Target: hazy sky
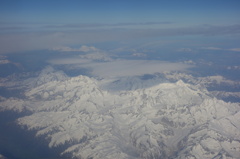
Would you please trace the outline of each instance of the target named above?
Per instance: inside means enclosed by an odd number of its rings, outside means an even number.
[[[97,43],[108,42],[129,42],[127,43],[141,42],[141,44],[148,45],[160,40],[160,44],[167,43],[172,43],[175,39],[175,45],[180,45],[179,48],[188,46],[181,46],[183,42],[177,43],[176,41],[188,40],[184,43],[193,42],[190,48],[194,46],[199,45],[198,47],[224,47],[220,49],[233,49],[240,48],[238,44],[240,29],[240,0],[181,0],[162,1],[160,0],[123,0],[119,1],[115,0],[74,0],[70,1],[64,0],[41,0],[37,1],[29,0],[0,0],[0,45],[1,49],[0,53],[8,53],[22,51],[44,49],[48,49],[61,46],[80,46],[85,44],[90,45]],[[186,38],[178,39],[183,36],[189,36]],[[206,42],[206,36],[210,37]]]
[[[200,1],[186,0],[181,1],[177,0],[166,1],[156,0],[123,0],[119,1],[115,0],[74,0],[70,1],[64,0],[51,0],[53,1],[45,0],[34,1],[28,0],[1,0],[0,10],[1,14],[1,22],[18,23],[58,23],[62,24],[75,23],[107,23],[111,24],[116,23],[134,23],[157,22],[172,22],[180,24],[202,24],[206,23],[215,24],[226,24],[237,23],[239,22],[240,8],[240,2],[237,0],[204,0]]]

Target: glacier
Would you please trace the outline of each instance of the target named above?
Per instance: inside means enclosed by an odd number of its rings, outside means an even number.
[[[18,84],[24,88],[24,98],[13,97],[9,98],[0,97],[0,111],[12,110],[18,112],[28,111],[29,115],[23,116],[15,121],[20,125],[29,130],[36,130],[36,136],[44,136],[49,143],[49,147],[53,148],[63,144],[65,148],[61,155],[70,154],[72,158],[77,158],[82,159],[93,158],[97,159],[101,158],[110,159],[114,158],[125,159],[151,159],[166,158],[189,159],[206,159],[211,158],[218,159],[223,158],[232,159],[236,159],[240,157],[240,103],[230,103],[217,98],[203,86],[203,79],[198,81],[188,76],[184,75],[189,82],[183,81],[184,77],[179,78],[175,74],[169,75],[169,79],[174,78],[175,81],[168,80],[160,78],[146,81],[147,83],[137,78],[124,78],[116,81],[115,79],[98,79],[85,76],[68,77],[62,72],[57,71],[51,68],[47,68],[36,77],[19,82]],[[218,81],[223,79],[216,77],[213,79]]]

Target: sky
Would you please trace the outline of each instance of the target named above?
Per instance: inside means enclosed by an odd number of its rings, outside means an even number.
[[[64,0],[43,0],[39,1],[21,0],[0,0],[0,54],[13,53],[45,49],[49,49],[60,46],[73,47],[103,43],[107,45],[113,42],[124,45],[135,46],[153,47],[158,46],[158,50],[163,44],[167,49],[167,44],[170,44],[178,49],[182,49],[186,47],[189,49],[214,47],[228,50],[240,48],[238,44],[240,29],[240,0],[202,0],[200,1],[186,0],[181,1],[177,0],[168,1],[156,0],[124,0],[120,1],[112,0],[74,0],[70,1]],[[187,42],[189,46],[186,46]]]

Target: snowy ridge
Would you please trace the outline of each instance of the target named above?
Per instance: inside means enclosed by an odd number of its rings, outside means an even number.
[[[0,78],[0,87],[4,87],[8,89],[32,89],[32,88],[43,84],[52,81],[65,80],[68,78],[65,73],[61,72],[63,71],[58,71],[54,70],[51,66],[49,66],[37,73],[24,73],[20,75],[18,74],[14,74],[5,78]]]
[[[231,97],[240,98],[240,92],[233,92],[219,91],[212,91],[212,95],[213,94],[218,97],[222,98]]]
[[[198,77],[194,77],[191,75],[183,73],[179,73],[175,72],[176,73],[166,73],[164,74],[167,79],[177,80],[184,79],[184,80],[190,82],[188,83],[197,84],[201,84],[205,86],[207,86],[209,84],[221,84],[233,86],[239,86],[240,82],[238,81],[234,81],[226,79],[222,76],[219,75],[217,76]]]
[[[50,140],[49,147],[54,147],[62,144],[66,146],[66,150],[61,154],[70,153],[73,157],[82,158],[117,158],[121,159],[128,158],[145,158],[149,159],[154,158],[236,158],[240,157],[240,126],[238,126],[240,121],[240,106],[236,103],[227,103],[212,97],[206,89],[187,84],[180,80],[174,83],[165,82],[146,88],[135,89],[127,91],[121,91],[112,93],[101,88],[99,81],[85,76],[81,76],[70,78],[61,77],[48,79],[49,74],[41,74],[40,78],[43,82],[30,89],[25,92],[26,99],[23,100],[15,98],[7,99],[0,103],[0,111],[9,110],[21,111],[28,110],[33,114],[18,119],[18,124],[25,125],[30,129],[37,130],[37,135],[44,135]]]

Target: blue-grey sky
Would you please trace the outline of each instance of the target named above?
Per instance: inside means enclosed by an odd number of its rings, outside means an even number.
[[[177,38],[180,43],[174,42],[175,46],[180,45],[179,48],[189,46],[181,46],[184,40],[189,43],[190,48],[197,45],[200,47],[224,47],[220,49],[227,49],[240,48],[236,41],[239,40],[240,26],[240,0],[203,0],[199,1],[189,0],[185,0],[181,1],[177,0],[166,1],[158,0],[123,0],[119,1],[115,0],[74,0],[70,1],[64,0],[43,0],[39,1],[21,0],[0,0],[0,45],[1,49],[0,53],[8,53],[28,50],[47,49],[60,46],[74,46],[86,44],[92,44],[112,41],[134,43],[141,40],[141,46],[160,41],[165,43]],[[209,36],[208,41],[206,42],[206,36]],[[209,44],[205,46],[204,42]],[[224,46],[219,43],[224,43]]]
[[[71,1],[63,0],[55,0],[51,1],[47,0],[36,1],[24,0],[1,0],[0,11],[1,9],[1,22],[7,22],[46,23],[59,23],[63,24],[70,23],[117,23],[136,22],[140,23],[145,22],[154,22],[169,21],[190,24],[209,23],[226,24],[239,22],[238,16],[240,12],[239,8],[240,4],[239,0],[213,0],[209,1],[205,0],[199,1],[186,0],[182,1],[176,0],[169,1],[153,0],[123,0],[119,1],[115,0],[103,0],[99,1],[95,0],[75,0]]]

